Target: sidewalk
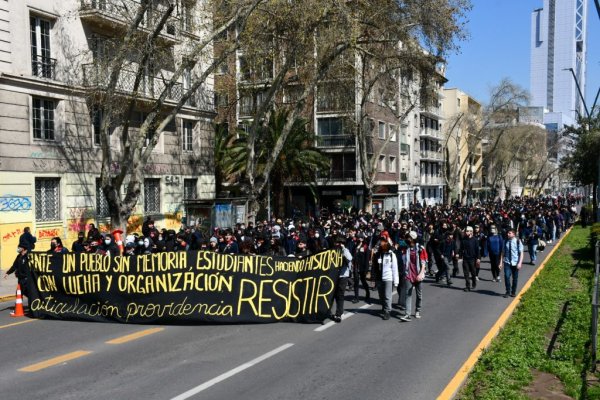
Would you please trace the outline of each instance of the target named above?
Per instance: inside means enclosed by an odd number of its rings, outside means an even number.
[[[16,292],[17,280],[14,274],[9,275],[7,279],[2,279],[7,269],[2,269],[0,277],[0,302],[8,301],[10,300],[14,300]]]

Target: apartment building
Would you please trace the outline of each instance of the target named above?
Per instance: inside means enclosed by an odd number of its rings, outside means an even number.
[[[289,215],[294,210],[314,214],[318,209],[337,210],[344,208],[364,209],[368,201],[367,181],[372,183],[371,203],[373,212],[405,208],[414,202],[433,204],[441,203],[443,198],[441,135],[442,120],[440,102],[444,79],[441,69],[432,78],[428,90],[432,91],[434,100],[431,106],[420,106],[421,78],[417,72],[392,71],[383,77],[370,75],[371,71],[379,71],[378,67],[373,65],[363,68],[360,56],[345,56],[338,64],[346,66],[337,70],[334,75],[320,81],[313,96],[307,99],[303,116],[308,122],[307,128],[316,133],[315,146],[330,159],[330,168],[326,171],[318,171],[315,176],[316,188],[300,182],[288,182],[291,194],[287,200],[286,211]],[[226,125],[229,130],[247,126],[253,119],[257,108],[262,104],[273,77],[277,75],[279,66],[266,56],[259,65],[246,62],[243,52],[239,51],[230,57],[215,76],[215,92],[218,115],[217,121]],[[273,99],[276,109],[294,106],[304,88],[303,82],[294,76],[301,76],[301,67],[294,67],[288,73],[288,83]],[[364,177],[361,162],[373,163],[372,176]],[[225,34],[223,44],[215,45],[215,56],[219,57],[226,47]],[[306,64],[299,60],[298,65]],[[363,148],[366,154],[361,157]],[[227,37],[235,35],[230,32]]]
[[[14,251],[24,227],[29,226],[39,239],[35,249],[47,250],[51,238],[57,236],[68,246],[91,222],[104,231],[111,230],[107,203],[99,184],[102,157],[100,147],[100,124],[102,110],[93,106],[94,96],[102,95],[109,77],[102,64],[113,55],[111,46],[121,40],[140,4],[132,0],[0,0],[0,264],[7,265],[14,257]],[[212,79],[191,94],[172,123],[165,128],[145,168],[141,197],[128,223],[128,231],[139,231],[143,219],[150,215],[160,227],[178,229],[186,212],[184,204],[214,199],[213,130],[214,106],[212,102]],[[129,120],[131,132],[135,132],[166,87],[166,81],[179,63],[184,46],[201,33],[200,10],[195,9],[195,2],[181,3],[165,24],[156,41],[157,53],[170,55],[160,60],[148,60]],[[131,97],[138,60],[131,56],[120,73],[113,102],[125,105]],[[172,110],[193,83],[196,71],[191,69],[167,94],[160,111]],[[138,29],[138,35],[148,35],[164,13],[165,4],[158,0],[151,4]],[[110,138],[110,154],[121,153],[120,126],[114,126]],[[112,162],[111,172],[116,173],[130,166]]]
[[[442,102],[445,115],[447,119],[444,131],[444,146],[446,153],[446,178],[448,186],[448,201],[453,202],[458,201],[464,203],[477,198],[477,193],[482,189],[482,148],[483,144],[481,132],[481,104],[471,96],[457,88],[449,88],[444,90],[444,98]]]

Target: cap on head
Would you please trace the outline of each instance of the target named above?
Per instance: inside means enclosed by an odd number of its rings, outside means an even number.
[[[418,236],[417,232],[413,231],[410,231],[409,236],[411,239],[416,240]]]

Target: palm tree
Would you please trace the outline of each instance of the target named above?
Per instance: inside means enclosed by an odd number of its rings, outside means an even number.
[[[278,205],[276,209],[281,216],[284,212],[285,184],[292,182],[298,182],[307,183],[314,195],[315,189],[316,172],[320,170],[327,170],[329,166],[329,159],[313,146],[316,140],[315,133],[307,130],[307,122],[303,119],[296,119],[293,124],[289,135],[270,175],[271,187]],[[232,184],[239,183],[243,185],[243,181],[246,174],[247,140],[247,133],[242,129],[238,129],[236,139],[231,134],[225,142],[229,144],[220,160],[220,167],[224,173],[228,177],[227,181]],[[284,110],[272,113],[267,124],[262,127],[256,149],[257,164],[256,175],[262,174],[268,155],[280,136],[289,115],[289,111]]]

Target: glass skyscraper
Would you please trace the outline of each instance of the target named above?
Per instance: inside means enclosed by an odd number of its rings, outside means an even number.
[[[566,124],[575,124],[577,111],[585,116],[583,104],[578,93],[576,83],[569,69],[573,70],[579,82],[582,93],[585,93],[586,75],[586,40],[587,0],[544,0],[543,7],[532,12],[530,87],[532,97],[531,105],[545,108],[544,123],[556,126],[560,129]]]

